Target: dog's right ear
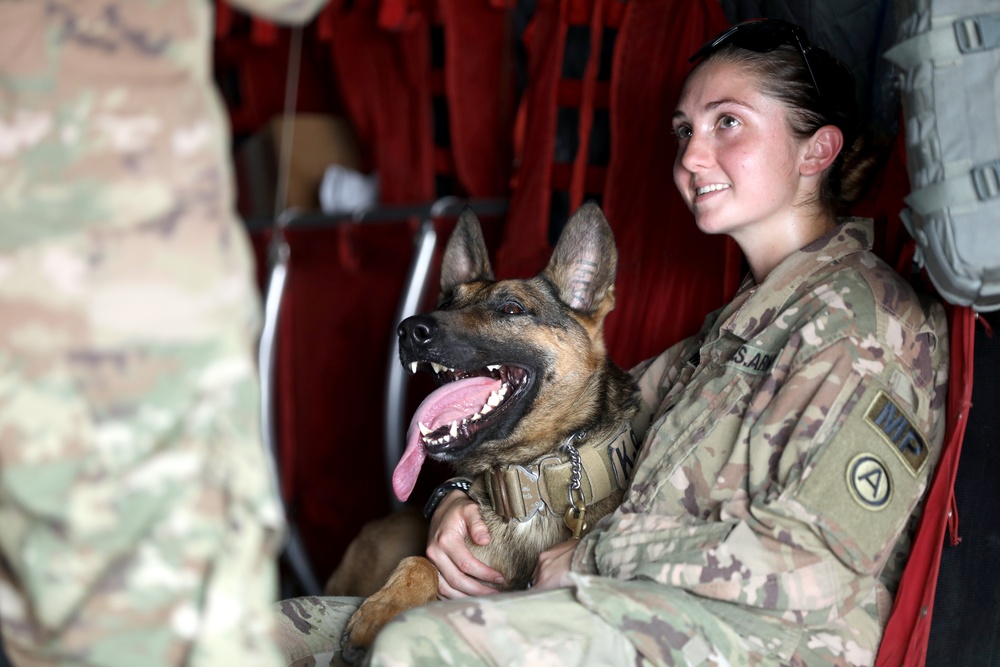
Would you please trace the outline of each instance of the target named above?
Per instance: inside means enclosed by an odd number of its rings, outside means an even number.
[[[467,206],[460,214],[455,228],[448,242],[443,257],[440,283],[442,299],[449,296],[458,285],[481,280],[493,281],[494,277],[479,219],[471,209]]]

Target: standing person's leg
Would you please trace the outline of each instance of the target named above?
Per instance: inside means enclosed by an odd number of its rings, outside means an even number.
[[[276,558],[283,519],[259,434],[259,396],[253,349],[257,309],[247,252],[232,253],[234,269],[221,265],[215,224],[178,219],[168,235],[157,229],[73,236],[0,256],[6,274],[0,282],[0,447],[0,624],[9,658],[18,665],[254,665],[272,667],[279,664],[270,609],[276,590]]]

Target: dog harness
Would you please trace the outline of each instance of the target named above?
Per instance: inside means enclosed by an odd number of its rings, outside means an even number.
[[[552,453],[529,465],[496,465],[483,475],[493,509],[506,520],[527,521],[540,512],[548,512],[557,517],[569,517],[568,513],[575,507],[579,509],[609,497],[613,492],[625,489],[635,465],[639,446],[630,421],[626,420],[611,439],[582,443],[574,448],[579,455]],[[578,480],[574,478],[574,467],[578,476]],[[576,439],[586,438],[585,434]]]

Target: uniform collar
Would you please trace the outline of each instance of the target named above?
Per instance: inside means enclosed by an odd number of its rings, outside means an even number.
[[[849,255],[873,248],[874,224],[870,218],[847,218],[826,234],[791,254],[775,267],[759,286],[751,275],[747,276],[733,301],[721,314],[722,329],[734,334],[744,340],[748,340],[771,323],[776,315],[783,311],[786,302],[814,272]]]

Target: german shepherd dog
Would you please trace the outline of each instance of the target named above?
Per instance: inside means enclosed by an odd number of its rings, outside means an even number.
[[[594,443],[604,458],[618,458],[608,496],[594,503],[584,498],[586,524],[591,525],[618,506],[637,446],[628,423],[638,409],[638,392],[633,379],[606,356],[602,324],[614,305],[617,253],[609,224],[597,204],[586,203],[568,220],[546,268],[535,278],[495,281],[478,219],[469,209],[462,213],[443,255],[440,304],[432,313],[405,319],[398,328],[400,360],[410,371],[429,370],[442,385],[422,402],[410,424],[406,449],[393,475],[394,492],[401,501],[409,498],[426,455],[450,465],[457,474],[473,481],[468,493],[478,504],[492,538],[488,546],[468,545],[476,557],[504,574],[504,589],[526,588],[541,551],[571,537],[569,512],[551,511],[558,503],[578,505],[568,484],[522,502],[535,508],[518,519],[497,510],[499,491],[489,489],[497,470],[521,470],[533,480],[540,461],[567,462],[565,442],[573,442],[579,452]],[[353,616],[344,634],[344,659],[360,658],[383,625],[400,611],[432,601],[438,596],[438,571],[422,556],[402,560],[382,589],[370,596]],[[607,446],[617,438],[628,451]]]

